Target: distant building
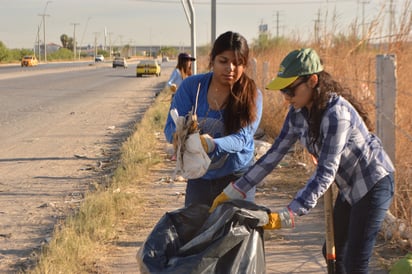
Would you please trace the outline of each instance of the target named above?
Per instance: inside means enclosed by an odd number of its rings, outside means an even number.
[[[61,47],[60,45],[53,43],[48,43],[47,46],[46,51],[47,49],[47,54],[53,53],[59,50]],[[34,49],[35,55],[38,56],[44,56],[44,44],[37,46]]]

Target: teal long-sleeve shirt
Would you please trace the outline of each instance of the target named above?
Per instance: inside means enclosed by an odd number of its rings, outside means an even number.
[[[253,137],[259,125],[262,116],[263,98],[260,90],[258,90],[258,96],[256,101],[257,107],[257,119],[251,124],[243,128],[237,133],[224,136],[224,126],[223,115],[225,110],[212,110],[208,103],[207,94],[213,73],[209,73],[194,75],[189,77],[184,80],[176,92],[171,104],[170,109],[177,109],[179,116],[185,116],[195,108],[197,91],[200,83],[200,88],[196,113],[198,119],[200,130],[200,134],[209,134],[214,140],[216,148],[209,156],[212,162],[207,172],[202,178],[205,179],[213,179],[223,177],[232,174],[243,173],[254,163],[254,141]],[[175,125],[169,113],[164,130],[167,141],[172,143],[175,130]]]

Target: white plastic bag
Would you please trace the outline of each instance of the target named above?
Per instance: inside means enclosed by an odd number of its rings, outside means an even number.
[[[201,177],[206,173],[211,161],[201,144],[199,132],[190,133],[189,131],[193,122],[196,122],[196,117],[191,116],[186,118],[179,115],[176,109],[172,109],[170,113],[173,120],[176,126],[176,133],[175,138],[177,138],[176,165],[175,171],[173,178],[174,180],[178,172],[186,179],[193,179]]]
[[[191,179],[202,177],[207,171],[211,161],[207,154],[204,150],[201,143],[199,133],[197,132],[189,135],[185,143],[185,150],[183,151],[182,168],[182,175],[184,178]]]

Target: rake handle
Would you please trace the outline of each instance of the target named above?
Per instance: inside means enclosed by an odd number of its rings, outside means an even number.
[[[332,186],[330,186],[324,195],[324,203],[325,221],[326,243],[326,252],[327,274],[335,274],[336,272],[335,266],[336,258],[335,248],[334,235],[333,211],[333,193]]]

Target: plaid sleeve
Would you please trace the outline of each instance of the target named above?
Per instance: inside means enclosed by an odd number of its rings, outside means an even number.
[[[246,193],[248,191],[264,179],[278,164],[283,157],[288,151],[292,145],[296,142],[299,136],[296,130],[296,115],[294,115],[294,110],[290,110],[286,118],[281,131],[279,135],[276,139],[271,147],[249,170],[240,178],[235,182],[235,186],[239,189]]]
[[[304,188],[299,191],[294,199],[289,206],[293,211],[299,215],[305,214],[317,204],[317,200],[323,195],[333,182],[337,173],[339,167],[341,156],[348,142],[352,130],[351,113],[343,107],[339,106],[331,109],[325,114],[321,124],[321,146],[318,160],[318,164],[315,172],[307,182]]]

